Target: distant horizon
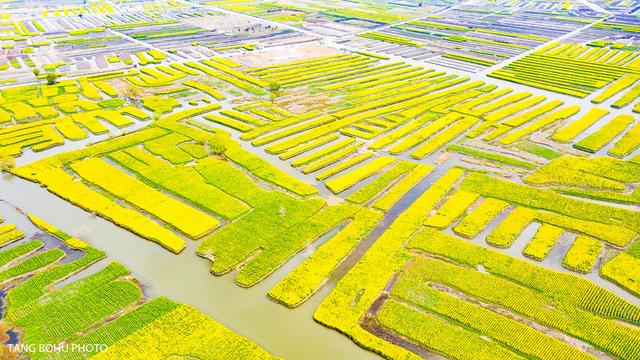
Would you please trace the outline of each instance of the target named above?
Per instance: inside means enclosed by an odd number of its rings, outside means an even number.
[[[640,1],[367,0],[347,1],[311,0],[166,0],[42,1],[10,0],[0,2],[0,172],[0,351],[3,359],[349,359],[640,359],[640,92]]]

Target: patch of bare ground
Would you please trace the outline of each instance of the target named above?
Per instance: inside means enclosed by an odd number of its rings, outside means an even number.
[[[188,17],[184,19],[185,23],[209,30],[214,30],[222,33],[235,35],[240,34],[268,34],[281,29],[278,26],[261,21],[257,19],[253,19],[243,15],[227,14],[221,15],[210,15],[202,17]]]
[[[322,111],[324,109],[337,103],[324,93],[310,94],[306,92],[302,93],[289,93],[285,92],[285,96],[280,98],[275,102],[279,106],[285,108],[292,114],[296,115],[300,114],[304,114],[314,110]]]
[[[452,157],[454,154],[451,152],[445,151],[435,159],[434,164],[440,165],[441,164],[442,164]]]
[[[488,144],[483,141],[476,139],[466,139],[463,145],[475,148],[482,150],[500,155],[511,156],[535,163],[539,163],[541,159],[533,154],[515,149],[509,148],[509,149]],[[558,144],[552,143],[556,145]]]
[[[173,90],[182,87],[180,82],[176,82],[176,85],[171,85],[164,87],[141,87],[133,85],[120,79],[111,79],[113,80],[107,81],[121,96],[126,95],[130,91],[132,91],[128,89],[133,89],[134,95],[139,99],[146,97],[151,96],[160,89],[163,91],[168,90]]]
[[[561,144],[550,140],[552,132],[548,131],[540,133],[536,133],[532,135],[527,139],[533,142],[547,146],[551,148],[556,151],[561,152],[567,155],[575,155],[577,156],[582,155],[585,153],[574,148],[571,143],[565,144]]]
[[[527,171],[521,171],[514,167],[505,166],[498,163],[486,160],[474,158],[473,157],[464,155],[460,159],[461,162],[469,164],[487,167],[494,169],[493,173],[500,176],[504,178],[513,178],[514,176],[525,175]]]
[[[230,56],[231,59],[248,67],[258,67],[271,65],[294,61],[304,60],[313,58],[340,54],[339,50],[335,48],[315,43],[302,43],[298,44],[292,44],[268,48],[257,51]]]

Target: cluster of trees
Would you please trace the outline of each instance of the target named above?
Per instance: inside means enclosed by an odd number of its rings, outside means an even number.
[[[51,73],[47,73],[45,77],[47,85],[52,85],[56,83],[58,79],[61,75],[57,73],[49,72]],[[40,74],[40,70],[38,69],[35,69],[34,68],[33,73],[37,78]]]

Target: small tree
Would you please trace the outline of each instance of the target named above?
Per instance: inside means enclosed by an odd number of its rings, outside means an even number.
[[[275,102],[276,99],[282,95],[282,88],[281,84],[275,81],[271,81],[270,83],[269,81],[269,97],[271,101],[271,102]]]
[[[211,155],[215,155],[219,156],[224,154],[224,153],[227,149],[226,142],[227,144],[227,139],[224,135],[220,134],[214,134],[210,140],[208,142],[209,147]]]
[[[34,71],[33,72],[34,76],[38,77],[40,73],[40,70],[36,68],[32,70]]]
[[[55,73],[47,73],[46,77],[47,85],[54,85],[57,81],[57,80],[60,76],[59,74]]]
[[[272,92],[280,92],[282,88],[281,84],[275,81],[271,81],[270,83],[269,81],[269,91]]]

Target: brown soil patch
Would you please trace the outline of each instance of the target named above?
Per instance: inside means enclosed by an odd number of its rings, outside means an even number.
[[[230,56],[231,59],[248,67],[256,67],[265,66],[320,57],[340,54],[339,50],[334,48],[314,43],[301,43],[281,46]]]

